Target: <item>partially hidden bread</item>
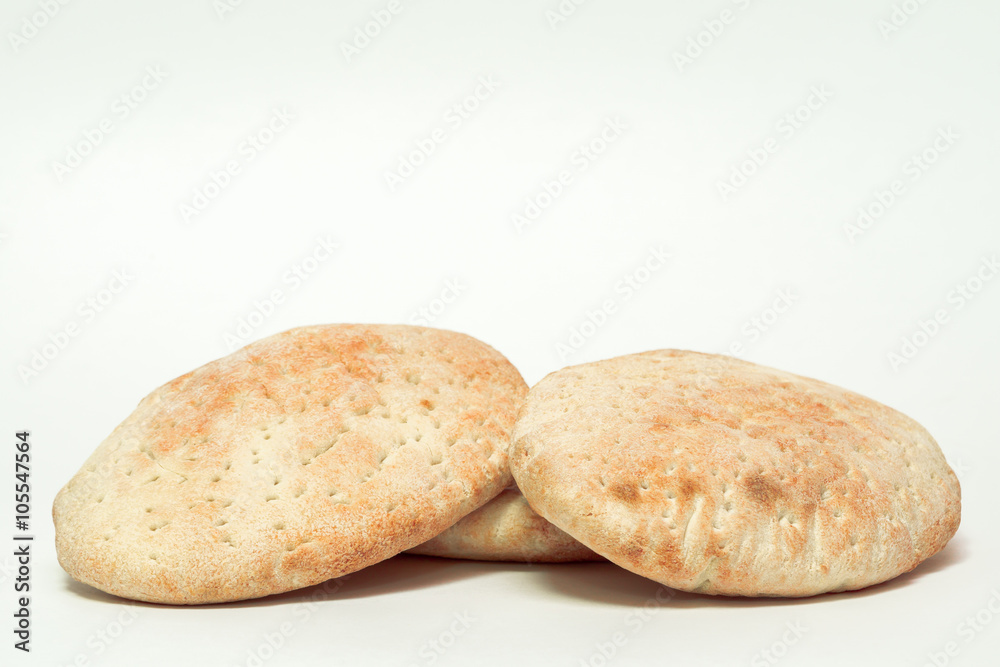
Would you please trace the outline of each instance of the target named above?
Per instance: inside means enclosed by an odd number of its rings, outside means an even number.
[[[167,383],[142,400],[136,410],[103,442],[58,495],[53,507],[59,563],[76,579],[118,596],[153,602],[196,604],[253,598],[303,587],[361,569],[428,540],[498,494],[511,482],[507,454],[513,421],[527,389],[517,370],[493,348],[467,335],[421,327],[382,325],[331,325],[298,328],[257,342]]]
[[[552,563],[603,559],[533,511],[521,493],[516,488],[507,490],[433,539],[409,550],[408,553],[459,559],[537,563]]]
[[[959,483],[932,436],[916,421],[878,402],[830,384],[724,356],[663,349],[570,367],[551,373],[530,391],[515,428],[511,465],[516,482],[536,512],[590,548],[627,569],[677,589],[712,594],[752,596],[800,596],[862,588],[905,573],[942,549],[958,528],[961,508]]]

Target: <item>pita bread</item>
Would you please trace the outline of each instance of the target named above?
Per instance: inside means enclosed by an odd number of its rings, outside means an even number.
[[[534,512],[517,489],[507,489],[494,499],[433,539],[408,551],[414,554],[469,560],[551,563],[603,559]]]
[[[267,338],[174,380],[153,392],[97,449],[55,499],[53,511],[59,562],[72,577],[115,595],[152,602],[199,604],[253,598],[304,587],[360,569],[428,540],[498,494],[510,483],[507,454],[511,428],[527,387],[514,367],[500,353],[467,335],[421,327],[378,325],[334,325],[299,328]]]
[[[515,428],[511,465],[516,482],[536,512],[593,550],[629,570],[678,589],[713,594],[753,596],[801,596],[866,587],[897,576],[939,551],[956,532],[960,519],[960,485],[932,436],[914,420],[873,400],[826,383],[728,357],[664,349],[571,367],[550,374],[531,390]]]

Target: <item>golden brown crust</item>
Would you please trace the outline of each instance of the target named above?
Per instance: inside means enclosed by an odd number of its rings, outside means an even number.
[[[458,333],[419,327],[380,325],[332,325],[300,328],[267,338],[178,378],[153,392],[100,446],[56,497],[53,509],[59,562],[74,578],[116,595],[147,601],[192,604],[253,598],[303,587],[363,568],[431,538],[492,498],[511,482],[506,458],[511,429],[526,388],[518,372],[502,355],[480,341]]]
[[[408,551],[408,553],[441,557],[476,560],[548,563],[599,560],[603,559],[533,511],[521,493],[515,488],[506,490],[487,504],[467,516],[438,536]]]
[[[538,513],[601,555],[634,572],[679,589],[715,594],[758,596],[800,596],[865,587],[904,573],[940,550],[956,531],[960,520],[960,487],[934,439],[914,420],[871,399],[819,381],[722,356],[663,349],[572,367],[552,373],[532,389],[515,427],[512,472],[524,494]]]

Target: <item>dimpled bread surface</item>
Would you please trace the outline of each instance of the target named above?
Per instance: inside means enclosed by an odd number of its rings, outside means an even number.
[[[515,428],[511,465],[517,484],[536,511],[595,552],[636,573],[678,589],[711,594],[753,596],[804,596],[871,586],[908,571],[943,548],[956,531],[960,520],[960,487],[932,435],[911,418],[873,400],[826,383],[724,356],[662,349],[571,367],[552,373],[532,388]]]
[[[53,509],[59,562],[72,577],[115,595],[151,602],[198,604],[253,598],[300,588],[361,569],[428,540],[493,498],[511,483],[507,456],[513,422],[527,389],[517,370],[497,351],[470,336],[431,328],[385,325],[332,325],[297,328],[259,341],[171,381],[148,395],[96,450],[57,496]]]

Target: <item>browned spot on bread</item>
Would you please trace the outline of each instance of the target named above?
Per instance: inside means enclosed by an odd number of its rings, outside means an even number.
[[[621,547],[621,553],[626,560],[633,562],[638,561],[645,551],[642,546],[633,542],[629,542]]]
[[[387,350],[382,337],[373,332],[369,331],[354,339],[338,346],[337,352],[340,360],[352,376],[369,380],[373,379],[376,375],[370,358]]]
[[[774,441],[779,451],[786,452],[795,448],[796,444],[795,439],[788,437],[779,435],[774,437]]]
[[[701,487],[695,479],[686,476],[681,478],[678,490],[680,495],[685,498],[689,498],[701,492]]]
[[[684,566],[678,549],[672,542],[665,542],[657,546],[656,552],[657,564],[663,571],[674,572],[681,570]]]
[[[764,506],[772,507],[782,495],[782,490],[778,484],[759,473],[754,473],[747,476],[744,486],[749,496],[754,500]]]
[[[609,487],[609,493],[615,498],[627,504],[633,504],[639,499],[639,493],[637,487],[634,483],[616,482]]]

